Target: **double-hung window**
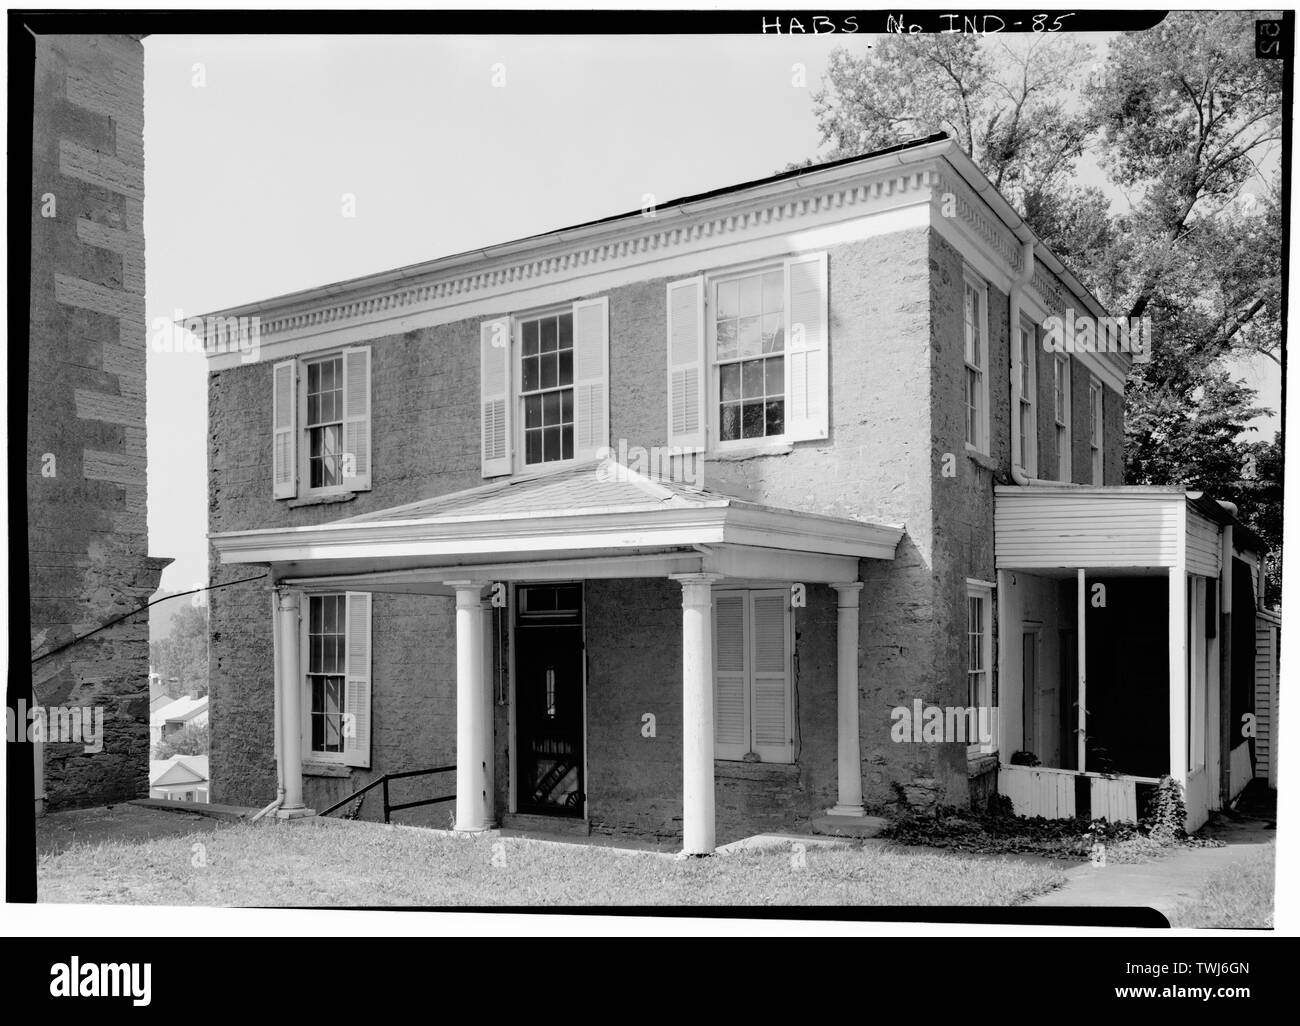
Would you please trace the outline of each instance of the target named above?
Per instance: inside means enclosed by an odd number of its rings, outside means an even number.
[[[609,447],[609,310],[607,297],[596,297],[538,311],[521,312],[480,323],[480,386],[481,474],[484,478],[555,468],[596,459]]]
[[[1016,378],[1018,386],[1018,431],[1016,461],[1029,477],[1037,476],[1037,376],[1035,328],[1030,321],[1022,321],[1018,334]]]
[[[1101,383],[1093,377],[1089,384],[1089,426],[1091,482],[1094,486],[1103,484],[1103,395]]]
[[[273,493],[276,498],[313,498],[371,489],[371,347],[351,347],[338,351],[276,363],[272,372],[272,463]]]
[[[520,353],[520,404],[522,409],[524,465],[531,466],[574,459],[574,380],[573,315],[570,309],[519,321]]]
[[[312,761],[362,767],[370,766],[371,676],[371,594],[349,592],[304,595],[300,612],[303,679],[302,732],[304,751]]]
[[[791,691],[792,629],[789,591],[775,590],[726,590],[714,592],[715,752],[717,759],[791,763],[794,757]]]
[[[669,445],[687,452],[770,447],[829,437],[829,278],[827,253],[816,252],[669,282],[667,286],[667,430]]]
[[[997,741],[996,688],[992,666],[992,613],[993,587],[985,582],[967,580],[967,621],[966,626],[968,707],[975,710],[975,724],[990,724],[992,741],[982,745],[977,734],[974,739],[968,738],[968,752],[994,749]]]
[[[1057,480],[1064,482],[1072,481],[1071,454],[1071,393],[1070,364],[1068,355],[1056,354],[1053,363],[1054,385],[1054,419],[1055,445],[1058,471]]]
[[[784,272],[780,266],[714,281],[710,321],[714,343],[714,384],[718,413],[718,440],[722,444],[780,439],[785,433],[786,390]]]
[[[964,377],[965,439],[967,446],[986,455],[989,451],[988,434],[988,368],[987,285],[967,270],[964,279],[963,319],[965,372]]]

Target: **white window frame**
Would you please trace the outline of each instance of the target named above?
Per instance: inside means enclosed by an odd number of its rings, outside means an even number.
[[[1053,362],[1053,386],[1054,442],[1058,459],[1058,480],[1064,483],[1072,482],[1072,389],[1070,357],[1065,354],[1055,354]]]
[[[302,691],[302,731],[301,750],[305,761],[342,766],[347,765],[345,761],[345,744],[341,743],[339,752],[316,750],[312,747],[311,721],[312,717],[312,694],[310,665],[310,604],[313,598],[341,598],[343,602],[343,628],[344,650],[341,661],[342,670],[338,673],[329,675],[342,678],[340,701],[340,716],[348,713],[347,702],[348,687],[347,670],[347,632],[346,628],[347,610],[346,592],[309,592],[303,594],[300,621],[300,671]],[[339,734],[342,740],[342,724]]]
[[[983,706],[990,710],[989,717],[991,742],[983,745],[978,739],[967,744],[967,757],[998,751],[999,733],[998,711],[994,701],[995,667],[993,661],[993,614],[996,586],[990,582],[968,578],[966,582],[966,623],[964,637],[967,654],[966,671],[967,688],[966,695],[967,706],[971,705],[970,685],[972,674],[976,672],[982,673],[983,677],[977,688],[975,707],[977,712]],[[980,651],[982,669],[975,671],[970,664],[970,639],[973,633],[970,621],[970,605],[972,598],[981,600]]]
[[[1036,477],[1038,472],[1038,446],[1037,407],[1038,379],[1036,354],[1038,345],[1037,330],[1032,320],[1022,318],[1013,353],[1013,376],[1017,398],[1016,414],[1017,418],[1018,451],[1015,455],[1017,463],[1028,477]],[[1027,418],[1030,429],[1027,437],[1024,427]],[[1029,388],[1025,390],[1026,378]]]
[[[789,312],[784,307],[789,288],[787,269],[783,260],[764,260],[747,265],[711,272],[705,276],[703,301],[706,338],[705,363],[708,449],[717,452],[782,448],[788,444],[785,431],[779,435],[766,435],[761,438],[743,438],[723,441],[721,437],[721,374],[717,356],[715,302],[716,288],[721,283],[776,271],[781,272],[783,304],[782,316],[783,346],[782,350],[785,412],[783,423],[788,423],[789,403]]]
[[[343,484],[342,466],[340,466],[338,485],[311,488],[310,483],[310,428],[307,423],[308,397],[308,367],[313,364],[323,363],[330,360],[337,360],[339,365],[340,417],[340,444],[344,442],[346,418],[346,393],[343,389],[341,376],[344,372],[345,352],[341,349],[319,353],[315,353],[299,358],[296,365],[297,383],[297,469],[299,484],[297,498],[301,499],[348,494],[351,489]]]
[[[523,324],[529,321],[568,314],[572,317],[574,306],[572,302],[548,306],[511,315],[511,351],[509,389],[512,406],[513,475],[531,475],[548,473],[560,468],[571,467],[577,463],[576,386],[573,382],[568,386],[573,395],[572,401],[575,419],[573,450],[574,454],[571,458],[528,464],[526,459],[525,395],[523,388],[523,358],[522,345]],[[576,350],[574,350],[574,372],[576,381]],[[571,344],[573,338],[571,325]]]
[[[962,379],[963,432],[966,450],[986,455],[990,455],[990,412],[989,383],[991,356],[988,323],[988,284],[968,266],[963,266],[962,319],[963,370]],[[973,364],[966,358],[966,345],[965,334],[968,326],[966,297],[968,288],[974,289],[979,297],[980,307],[977,322],[974,326],[979,331],[981,363]],[[976,437],[973,441],[966,436],[969,429],[969,413],[966,400],[967,374],[973,370],[979,374],[979,385],[976,396]]]
[[[750,751],[754,749],[753,709],[755,681],[753,665],[755,640],[753,625],[754,596],[784,591],[779,588],[766,588],[714,587],[713,594],[715,599],[721,595],[744,595],[744,621],[747,652],[745,657],[746,673],[745,719]],[[793,735],[797,732],[798,726],[795,721],[793,696],[794,688],[794,614],[788,598],[789,592],[784,590],[787,599],[784,612],[785,648],[787,655],[785,670],[785,688],[786,720]],[[764,765],[793,765],[796,761],[795,745],[791,739],[787,758],[779,761],[763,760]],[[745,761],[714,756],[717,761],[736,762]],[[717,666],[715,661],[713,688],[717,689]]]
[[[1091,377],[1089,383],[1090,451],[1091,481],[1092,485],[1102,485],[1104,474],[1104,459],[1103,452],[1104,424],[1103,385],[1096,377]]]

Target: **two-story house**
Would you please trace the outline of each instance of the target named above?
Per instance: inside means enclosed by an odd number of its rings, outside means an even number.
[[[1132,813],[1139,786],[1163,773],[1209,781],[1207,691],[1219,683],[1203,612],[1237,554],[1258,581],[1258,554],[1226,509],[1177,489],[1122,488],[1122,396],[1131,353],[1049,342],[1050,318],[1106,315],[951,140],[942,135],[558,231],[212,314],[260,319],[257,359],[211,347],[210,527],[214,584],[269,567],[269,579],[212,593],[211,781],[216,801],[262,803],[278,792],[282,817],[330,806],[378,775],[455,763],[455,829],[545,822],[680,838],[687,853],[710,853],[719,839],[805,825],[828,812],[848,823],[881,802],[966,804],[1001,787],[1025,811]],[[961,711],[1002,709],[982,735]],[[915,709],[929,726],[902,733],[898,718]],[[1030,749],[1041,766],[1011,766],[1012,755]],[[1205,809],[1222,798],[1205,784]]]

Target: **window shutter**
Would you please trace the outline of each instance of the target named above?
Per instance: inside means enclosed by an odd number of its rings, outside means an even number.
[[[669,283],[667,287],[667,351],[668,445],[689,449],[703,449],[706,443],[705,373],[704,280],[702,276]]]
[[[609,447],[608,322],[608,298],[596,298],[573,303],[574,391],[574,457],[579,461],[595,459],[599,450]]]
[[[746,597],[744,593],[714,593],[714,671],[715,675],[714,696],[715,758],[740,760],[749,750],[747,666],[748,648],[746,641]]]
[[[343,437],[343,483],[346,488],[356,491],[371,489],[371,347],[353,347],[343,350],[343,392],[344,414]]]
[[[785,265],[787,337],[787,398],[785,414],[785,438],[791,441],[828,438],[828,365],[829,329],[827,256],[825,252],[787,260]]]
[[[353,727],[352,736],[344,736],[344,762],[350,766],[366,768],[370,767],[371,704],[371,593],[347,592],[346,597],[346,671],[344,712],[351,715]]]
[[[511,351],[509,318],[501,318],[481,323],[481,474],[486,478],[511,473],[510,361]]]
[[[296,439],[296,401],[297,361],[290,360],[275,364],[273,371],[273,498],[291,498],[296,496],[297,472]]]
[[[752,718],[753,749],[764,762],[790,762],[792,757],[792,736],[790,710],[790,651],[787,615],[788,593],[784,591],[758,591],[752,593],[752,673],[753,685]]]

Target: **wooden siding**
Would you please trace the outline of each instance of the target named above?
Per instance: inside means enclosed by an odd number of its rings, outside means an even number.
[[[1191,573],[1213,578],[1219,575],[1221,563],[1221,555],[1220,530],[1217,524],[1194,510],[1189,509],[1187,516],[1187,571]]]
[[[995,556],[998,569],[1034,569],[1166,567],[1175,565],[1181,547],[1186,499],[1180,492],[1133,492],[1053,489],[1033,486],[1022,488],[1002,487],[996,488],[995,527]]]
[[[1091,781],[1091,816],[1092,820],[1105,819],[1111,823],[1127,822],[1135,823],[1137,819],[1136,782],[1132,777],[1094,777]]]
[[[1271,787],[1275,785],[1274,755],[1277,719],[1276,711],[1277,681],[1277,649],[1279,622],[1270,614],[1259,613],[1256,617],[1255,699],[1256,725],[1256,758],[1255,777],[1269,781]]]
[[[1104,818],[1111,822],[1137,822],[1136,787],[1138,783],[1157,783],[1154,779],[1122,775],[1111,776],[1045,767],[1033,767],[1004,764],[998,768],[998,790],[1010,799],[1017,815],[1058,819],[1073,817],[1076,813],[1075,791],[1076,779],[1081,776],[1089,779],[1091,816],[1094,820]]]
[[[1229,801],[1234,800],[1247,785],[1252,773],[1249,741],[1240,744],[1232,750],[1230,758],[1230,774]]]

